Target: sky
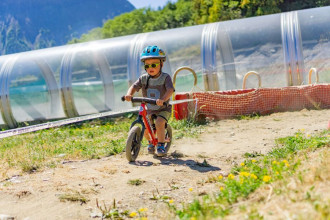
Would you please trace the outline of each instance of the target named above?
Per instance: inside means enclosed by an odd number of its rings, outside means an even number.
[[[137,9],[145,7],[149,7],[149,6],[153,9],[158,9],[158,7],[162,7],[165,6],[168,1],[175,2],[177,2],[177,0],[128,0],[130,3],[134,5]]]

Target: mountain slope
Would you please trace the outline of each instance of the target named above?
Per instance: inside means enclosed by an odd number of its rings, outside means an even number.
[[[103,22],[123,13],[131,11],[135,9],[133,5],[126,0],[87,0],[83,1],[79,0],[15,0],[2,0],[0,3],[0,53],[5,54],[14,53],[34,49],[36,49],[65,44],[73,37],[78,37],[82,34],[93,28],[102,26]]]

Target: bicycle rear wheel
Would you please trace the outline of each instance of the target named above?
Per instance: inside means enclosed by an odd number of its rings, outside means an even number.
[[[138,126],[133,126],[130,130],[128,134],[128,137],[126,143],[126,157],[129,162],[131,162],[135,161],[139,153],[141,145],[141,128]]]
[[[165,131],[165,154],[167,154],[170,148],[172,141],[172,129],[170,125],[168,123]]]

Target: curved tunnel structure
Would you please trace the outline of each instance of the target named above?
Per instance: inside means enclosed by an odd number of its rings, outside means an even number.
[[[130,108],[130,104],[121,102],[120,97],[125,94],[128,88],[144,71],[139,59],[140,53],[145,46],[152,45],[158,45],[166,50],[168,58],[162,70],[172,75],[179,67],[188,66],[196,72],[198,80],[197,86],[201,89],[208,91],[241,89],[244,76],[248,71],[254,71],[259,74],[263,87],[281,87],[308,84],[308,73],[311,68],[316,68],[318,72],[318,79],[320,83],[330,83],[330,6],[299,11],[208,24],[140,34],[126,36],[91,42],[45,49],[4,56],[0,56],[0,107],[1,113],[0,124],[13,128],[17,127],[19,123],[28,121],[49,120],[72,117],[107,111],[114,111]],[[194,80],[193,76],[188,72],[179,75],[176,81],[176,88],[177,92],[190,91]],[[252,75],[246,83],[247,87],[257,87],[258,81]]]

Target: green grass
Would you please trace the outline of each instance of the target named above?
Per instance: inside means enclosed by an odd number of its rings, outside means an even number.
[[[288,176],[293,175],[301,163],[301,160],[295,158],[299,151],[306,153],[315,151],[317,149],[325,146],[329,146],[330,142],[330,131],[325,131],[318,135],[310,137],[306,137],[302,132],[298,132],[293,136],[277,139],[277,147],[264,156],[252,154],[254,159],[247,159],[239,165],[232,168],[231,173],[226,177],[220,175],[217,178],[213,177],[209,182],[219,184],[219,191],[214,194],[209,194],[204,196],[200,199],[195,199],[191,204],[184,204],[182,208],[169,203],[169,206],[178,219],[207,219],[223,217],[229,215],[235,205],[241,200],[247,199],[250,194],[263,185],[269,184],[275,181],[280,181]],[[258,212],[252,210],[249,214],[249,218],[254,219],[262,219]],[[325,204],[320,204],[319,207]]]
[[[79,192],[76,192],[72,193],[68,193],[59,195],[59,198],[61,202],[69,201],[72,202],[80,202],[82,204],[86,203],[90,200],[89,199],[80,193]]]
[[[6,170],[12,168],[20,170],[30,173],[47,167],[51,168],[55,167],[64,160],[74,160],[97,159],[117,154],[123,151],[126,144],[127,135],[131,124],[136,118],[137,114],[128,114],[124,117],[114,118],[105,118],[73,124],[56,128],[48,129],[26,134],[1,139],[0,146],[0,164],[3,169],[0,169],[0,176],[6,177]],[[173,132],[174,138],[180,138],[184,136],[197,137],[201,132],[203,125],[197,123],[191,120],[180,120],[182,121],[171,120],[170,123],[174,130]],[[146,144],[146,140],[142,143]]]
[[[133,180],[129,180],[128,183],[129,185],[133,185],[138,186],[143,184],[144,182],[145,184],[145,181],[140,179],[131,179]]]
[[[207,123],[202,122],[198,122],[194,120],[190,119],[186,119],[188,120],[170,120],[170,123],[175,132],[173,132],[173,136],[175,139],[179,139],[185,137],[192,137],[197,138],[202,132],[206,124]]]
[[[104,157],[116,154],[122,151],[125,145],[127,133],[129,129],[130,125],[133,120],[123,116],[122,118],[114,119],[109,118],[101,119],[54,128],[2,139],[0,145],[0,162],[8,167],[12,167],[20,169],[25,172],[31,172],[39,169],[43,167],[55,167],[59,161],[65,160],[84,159],[91,159]]]

